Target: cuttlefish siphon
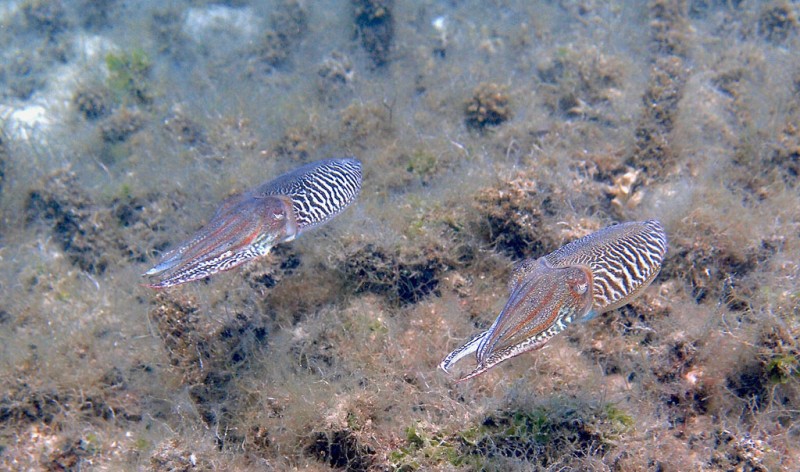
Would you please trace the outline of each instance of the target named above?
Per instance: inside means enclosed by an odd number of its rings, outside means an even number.
[[[157,281],[147,286],[159,289],[177,285],[203,278],[230,269],[255,258],[266,255],[274,245],[292,240],[305,231],[329,221],[351,204],[360,192],[362,180],[361,164],[357,159],[347,158],[317,161],[301,167],[248,191],[225,200],[210,221],[189,239],[163,255],[159,263],[142,275],[156,277]]]
[[[625,305],[641,294],[659,273],[667,248],[667,239],[662,225],[656,219],[642,222],[629,222],[608,227],[572,242],[541,258],[522,261],[515,268],[509,284],[510,296],[504,308],[489,329],[476,335],[446,356],[439,366],[446,372],[460,359],[474,352],[477,359],[477,367],[470,373],[458,380],[463,381],[483,373],[504,361],[520,354],[540,348],[575,320],[587,321],[599,314]]]

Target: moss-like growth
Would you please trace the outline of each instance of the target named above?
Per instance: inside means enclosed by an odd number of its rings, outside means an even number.
[[[122,101],[131,100],[135,103],[148,104],[152,102],[153,96],[152,86],[150,82],[150,75],[152,67],[152,62],[149,56],[141,49],[132,49],[134,50],[107,54],[105,60],[109,75],[107,83],[108,88]]]
[[[427,182],[437,171],[439,167],[439,160],[436,155],[422,149],[418,149],[409,155],[404,156],[407,160],[406,170],[418,176],[423,182]]]
[[[316,129],[311,126],[304,127],[289,127],[273,149],[273,153],[278,157],[287,157],[296,161],[304,161],[308,159],[311,153],[313,153],[321,140],[321,137]]]
[[[797,113],[794,117],[789,119],[785,125],[780,135],[779,145],[770,158],[768,162],[761,164],[772,165],[779,171],[779,176],[787,186],[794,188],[798,187],[798,179],[800,179],[800,128],[796,121]]]
[[[28,225],[43,221],[52,226],[53,235],[69,258],[75,265],[88,272],[102,275],[109,263],[109,253],[113,246],[110,235],[103,231],[103,215],[95,210],[90,199],[82,190],[74,173],[58,172],[50,177],[39,186],[29,192],[25,212]]]
[[[171,362],[181,376],[182,383],[188,387],[188,393],[205,423],[209,426],[219,427],[230,431],[218,438],[219,444],[236,443],[243,441],[244,431],[238,431],[233,425],[242,409],[248,406],[248,395],[236,387],[237,373],[247,369],[254,358],[264,356],[269,332],[268,321],[262,318],[256,319],[244,313],[238,313],[223,324],[214,323],[204,314],[200,312],[194,299],[180,296],[172,297],[164,293],[157,298],[155,307],[150,315],[157,325]]]
[[[429,467],[447,464],[454,466],[467,466],[482,470],[502,470],[505,460],[513,459],[517,464],[525,464],[529,467],[546,468],[554,464],[569,464],[580,469],[581,460],[595,455],[601,455],[609,448],[613,447],[621,436],[632,429],[634,419],[631,415],[612,404],[590,405],[571,402],[561,403],[555,401],[529,410],[504,411],[486,417],[481,424],[450,433],[435,431],[418,423],[406,428],[406,445],[390,453],[391,465],[400,470],[424,470]]]
[[[497,126],[511,118],[512,114],[509,104],[510,100],[506,88],[495,83],[482,83],[474,89],[473,95],[465,104],[466,123],[469,128],[479,130],[483,130],[487,127],[492,127]]]
[[[317,432],[312,435],[311,442],[306,449],[307,454],[322,462],[328,463],[333,468],[344,468],[349,471],[358,472],[365,472],[370,469],[374,461],[372,456],[376,453],[371,447],[360,443],[350,430],[340,430],[329,432]]]
[[[389,460],[392,468],[402,471],[425,470],[425,465],[449,464],[455,466],[463,465],[469,462],[470,458],[460,453],[458,437],[472,436],[471,432],[459,433],[453,438],[447,437],[440,432],[429,432],[424,425],[417,423],[406,428],[406,445],[389,453]]]
[[[393,0],[353,0],[356,33],[363,47],[366,51],[375,67],[382,67],[388,62],[394,37]]]
[[[789,35],[797,30],[798,22],[791,7],[788,3],[781,2],[765,7],[761,13],[758,22],[758,32],[768,41],[774,43],[781,43],[785,41]]]
[[[650,23],[652,48],[656,54],[682,56],[687,53],[690,35],[690,25],[688,19],[688,10],[685,4],[666,0],[656,0],[649,5],[650,14],[653,19]]]
[[[305,36],[308,32],[309,27],[308,22],[308,12],[303,3],[297,0],[281,0],[277,5],[270,17],[270,23],[277,33],[291,42],[295,42]]]
[[[596,47],[587,47],[580,49],[572,46],[557,48],[550,57],[538,66],[538,76],[542,83],[537,89],[543,98],[544,104],[553,115],[571,119],[578,118],[591,121],[614,123],[621,119],[617,110],[612,107],[625,83],[624,63],[619,57],[606,54]]]
[[[79,470],[90,466],[92,456],[97,454],[96,436],[94,440],[88,439],[82,439],[68,440],[57,449],[50,454],[43,465],[49,470]]]
[[[674,126],[678,104],[682,96],[686,78],[683,60],[677,56],[670,56],[658,59],[652,69],[647,91],[642,98],[643,104],[643,115],[635,132],[636,141],[633,153],[628,159],[627,164],[637,169],[642,169],[651,176],[662,176],[675,171],[677,157],[673,151],[669,138]]]
[[[295,0],[286,0],[278,4],[271,15],[269,20],[270,28],[265,30],[260,41],[252,51],[253,57],[248,71],[249,75],[256,77],[266,74],[275,69],[286,65],[295,46],[308,30],[307,10],[301,3]]]
[[[29,26],[36,30],[44,32],[47,37],[51,39],[54,36],[66,30],[69,26],[68,17],[62,0],[27,0],[21,7],[25,19]]]
[[[689,29],[686,9],[677,3],[665,1],[656,1],[649,6],[654,19],[651,23],[651,36],[654,52],[653,64],[647,88],[642,98],[643,114],[635,131],[635,145],[632,155],[628,157],[627,164],[636,169],[641,169],[653,177],[661,177],[676,171],[677,159],[670,142],[670,135],[674,128],[679,102],[683,95],[687,76],[685,58],[689,42]]]
[[[448,269],[449,263],[434,251],[423,252],[391,251],[372,244],[359,247],[344,257],[343,268],[349,279],[355,282],[355,290],[360,293],[365,292],[381,294],[394,303],[403,305],[417,302],[430,294],[435,293],[440,282],[440,274]]]
[[[374,140],[385,138],[392,129],[392,108],[384,104],[364,104],[359,101],[353,103],[340,112],[340,118],[342,133],[345,140],[345,145],[365,148]]]
[[[355,73],[352,62],[348,56],[340,52],[334,51],[327,57],[323,61],[317,69],[317,89],[321,98],[324,102],[333,104],[337,99],[343,96],[352,89]]]
[[[633,419],[613,405],[594,406],[590,405],[564,405],[556,403],[529,411],[506,412],[486,418],[473,443],[465,445],[463,449],[468,454],[490,458],[499,456],[521,458],[545,467],[552,462],[559,462],[564,455],[575,457],[588,456],[599,454],[612,445],[616,439],[630,428]]]
[[[747,310],[756,287],[749,283],[745,283],[747,275],[770,259],[778,249],[776,242],[771,241],[753,242],[750,247],[738,247],[728,238],[720,238],[712,227],[697,223],[692,235],[675,234],[672,239],[673,249],[668,253],[663,274],[667,277],[675,277],[685,281],[690,288],[692,294],[697,302],[710,301],[723,304],[738,311]]]
[[[520,177],[505,182],[503,186],[483,189],[476,197],[475,209],[480,217],[478,232],[488,243],[517,260],[528,257],[540,257],[558,248],[558,243],[547,223],[547,218],[557,213],[556,202],[560,190],[552,187],[544,188],[536,185],[534,181]]]
[[[49,176],[28,191],[24,216],[27,228],[48,228],[52,237],[73,265],[93,275],[103,274],[110,265],[118,264],[121,260],[143,262],[147,259],[145,246],[142,241],[153,237],[153,228],[162,228],[166,217],[162,210],[164,201],[168,204],[180,204],[184,197],[174,192],[162,198],[154,194],[146,198],[131,196],[131,187],[122,183],[116,192],[111,193],[101,203],[89,197],[76,175],[70,172],[60,171]]]
[[[7,385],[4,393],[0,401],[0,421],[4,425],[9,425],[17,428],[34,423],[50,425],[55,423],[61,410],[67,399],[64,395],[54,391],[37,390],[25,384]]]
[[[207,155],[211,154],[213,151],[208,139],[207,133],[203,125],[191,117],[177,106],[171,116],[164,121],[164,128],[167,132],[174,140],[191,149],[195,149],[202,154]]]
[[[140,110],[123,107],[101,123],[100,128],[101,139],[108,145],[113,145],[122,143],[129,139],[131,136],[143,128],[145,124],[145,117]]]
[[[105,116],[110,112],[111,106],[107,91],[102,88],[85,88],[77,91],[73,97],[73,103],[82,116],[88,120],[95,120]]]
[[[121,0],[80,0],[76,6],[80,13],[80,22],[83,27],[89,30],[96,31],[108,28],[116,17],[120,12]]]
[[[190,50],[190,46],[191,41],[182,28],[183,21],[182,14],[184,12],[175,6],[167,6],[162,9],[156,10],[152,13],[152,18],[148,28],[156,48],[156,52],[169,55],[173,61],[188,62],[192,57]]]
[[[789,382],[793,379],[800,379],[800,363],[796,355],[788,354],[781,354],[773,357],[767,364],[766,369],[770,382],[780,384],[785,384]]]
[[[46,59],[36,50],[32,50],[20,49],[9,54],[10,57],[0,66],[0,78],[6,87],[2,94],[4,96],[12,96],[20,99],[27,100],[37,91],[43,88],[46,84],[46,79],[44,75],[44,70],[46,63]]]
[[[216,470],[213,464],[205,454],[197,454],[196,448],[186,444],[184,439],[168,439],[158,445],[150,458],[150,468],[153,472],[164,471],[194,471],[203,472]]]
[[[287,60],[289,56],[288,46],[286,37],[273,30],[267,30],[264,34],[260,45],[256,51],[256,63],[263,65],[263,70],[254,69],[251,73],[266,73],[273,68],[284,64]]]
[[[713,436],[716,447],[712,454],[710,465],[721,470],[744,470],[756,472],[767,472],[771,470],[777,470],[781,469],[779,454],[771,449],[764,441],[754,438],[749,434],[736,432],[725,429],[720,429],[713,432]]]

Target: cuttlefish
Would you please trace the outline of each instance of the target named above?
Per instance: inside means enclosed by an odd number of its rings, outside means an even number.
[[[362,180],[361,164],[356,158],[317,160],[224,201],[209,222],[188,239],[163,255],[160,261],[143,275],[156,277],[157,281],[147,286],[159,289],[194,281],[232,268],[268,253],[275,244],[291,241],[305,231],[329,221],[352,203],[360,192]]]
[[[667,238],[662,225],[656,219],[642,222],[629,222],[608,227],[572,242],[541,258],[524,260],[515,267],[509,284],[510,296],[504,308],[489,329],[476,335],[446,356],[439,366],[446,372],[459,360],[474,352],[478,363],[473,371],[458,380],[463,381],[483,373],[504,361],[526,352],[538,349],[575,320],[587,321],[600,314],[625,305],[642,293],[659,273],[667,248]]]

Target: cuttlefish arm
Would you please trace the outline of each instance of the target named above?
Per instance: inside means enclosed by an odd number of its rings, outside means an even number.
[[[290,241],[295,238],[298,232],[290,200],[285,197],[271,196],[265,197],[242,195],[238,201],[215,215],[209,223],[200,230],[190,239],[164,255],[163,260],[144,275],[151,276],[160,276],[160,281],[148,285],[153,288],[165,288],[204,278],[218,272],[229,270],[249,260],[266,255],[275,244]]]
[[[657,220],[651,220],[611,226],[568,244],[542,258],[525,260],[517,266],[511,278],[509,300],[489,330],[478,334],[444,358],[440,366],[446,372],[459,360],[475,352],[478,367],[458,381],[463,381],[478,375],[506,360],[526,352],[538,349],[576,320],[586,321],[601,313],[627,304],[639,295],[652,281],[658,273],[666,253],[667,241],[663,228]]]
[[[244,193],[225,200],[207,225],[198,230],[191,238],[164,254],[160,262],[142,275],[156,277],[157,281],[147,286],[158,289],[182,284],[228,270],[253,259],[266,255],[275,244],[292,241],[304,231],[327,222],[351,204],[359,193],[361,185],[361,163],[354,159],[331,159],[306,165]]]

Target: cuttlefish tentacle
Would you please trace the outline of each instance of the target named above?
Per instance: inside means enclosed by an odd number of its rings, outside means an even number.
[[[154,288],[164,288],[203,278],[217,272],[227,270],[248,260],[268,253],[273,244],[292,240],[297,234],[297,229],[289,200],[285,197],[253,197],[242,195],[237,203],[229,206],[223,212],[219,212],[208,224],[191,239],[172,251],[165,254],[163,260],[144,275],[165,274],[158,282],[150,285]]]
[[[266,255],[274,245],[292,240],[304,231],[327,222],[351,204],[361,190],[361,163],[354,159],[332,159],[309,164],[277,178],[240,195],[225,200],[210,221],[191,238],[163,255],[161,261],[143,275],[160,277],[158,281],[148,286],[155,288],[166,288],[206,277],[230,269],[255,258]]]
[[[475,377],[502,362],[525,352],[538,349],[576,320],[586,321],[601,313],[623,306],[633,300],[649,285],[659,272],[667,247],[666,235],[660,223],[654,219],[649,221],[625,223],[609,227],[570,243],[542,258],[525,260],[516,267],[510,281],[510,296],[503,310],[488,330],[474,336],[463,345],[449,354],[439,366],[446,372],[459,360],[475,352],[478,367],[458,381]]]

